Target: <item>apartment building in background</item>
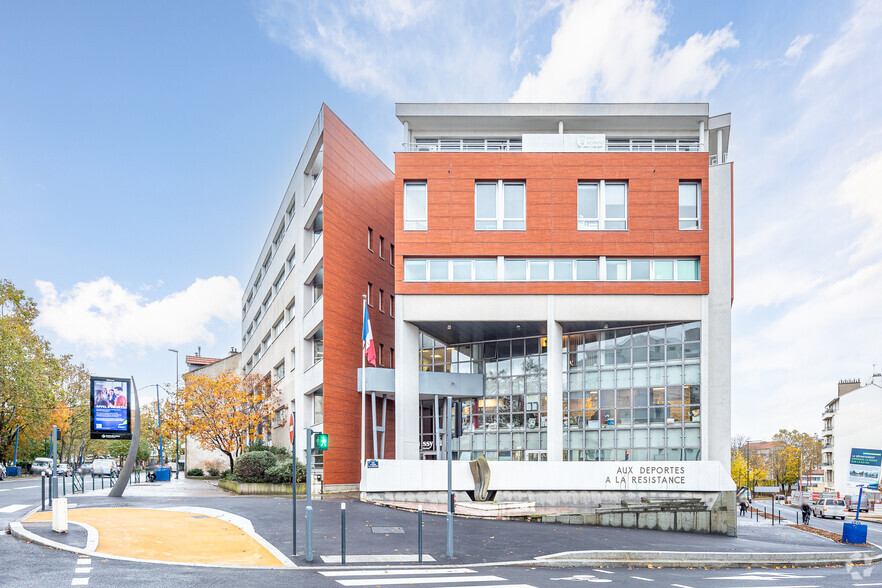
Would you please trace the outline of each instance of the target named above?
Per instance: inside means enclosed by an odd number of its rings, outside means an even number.
[[[446,469],[438,467],[450,448],[454,459],[454,489],[465,495],[475,487],[466,462],[483,454],[490,462],[490,487],[498,500],[528,500],[543,504],[638,504],[646,496],[703,505],[701,513],[681,511],[672,516],[685,528],[734,534],[734,486],[729,475],[731,302],[733,297],[732,166],[727,157],[730,115],[710,116],[708,104],[403,104],[395,105],[403,130],[403,149],[396,154],[394,188],[395,218],[395,458],[365,471],[361,489],[368,496],[390,498],[406,492],[436,492],[446,488]],[[462,437],[448,439],[450,399],[463,402]],[[620,514],[605,525],[645,526]],[[660,515],[654,528],[667,528],[669,519]]]
[[[392,364],[394,325],[390,310],[394,281],[392,253],[394,249],[392,173],[326,105],[322,106],[245,287],[242,303],[242,369],[247,373],[271,376],[283,398],[265,435],[271,444],[290,447],[288,420],[292,410],[297,414],[297,457],[305,461],[305,427],[330,435],[330,448],[316,456],[325,488],[355,487],[360,480],[360,395],[356,390],[356,371],[361,364],[362,295],[368,294],[374,335],[384,365]],[[394,402],[387,404],[388,423],[394,423]],[[387,455],[395,456],[391,440]]]
[[[838,384],[836,397],[826,404],[822,416],[823,421],[822,434],[822,457],[821,468],[824,473],[823,485],[826,491],[838,491],[840,495],[857,494],[858,488],[848,483],[849,468],[852,449],[882,450],[882,436],[879,429],[879,424],[882,420],[882,374],[874,373],[870,381],[862,386],[859,379],[841,380]]]

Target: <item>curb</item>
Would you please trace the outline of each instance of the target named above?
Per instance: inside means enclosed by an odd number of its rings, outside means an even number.
[[[871,543],[877,550],[866,550],[827,552],[785,552],[781,553],[761,552],[747,553],[715,552],[627,551],[575,551],[541,556],[534,560],[522,562],[513,562],[508,565],[556,567],[595,567],[599,566],[614,567],[662,567],[685,568],[699,567],[716,568],[732,568],[780,566],[806,567],[825,566],[860,565],[882,562],[882,549]]]

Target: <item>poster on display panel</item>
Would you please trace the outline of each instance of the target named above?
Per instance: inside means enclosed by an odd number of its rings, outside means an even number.
[[[863,486],[870,489],[878,489],[880,470],[882,470],[882,450],[870,449],[852,448],[848,474],[848,484],[854,486]]]
[[[91,439],[132,440],[132,435],[130,413],[130,398],[132,391],[131,379],[125,378],[90,377],[90,410],[91,420],[90,435]]]

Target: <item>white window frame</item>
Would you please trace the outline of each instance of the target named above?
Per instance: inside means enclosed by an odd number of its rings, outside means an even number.
[[[403,210],[403,229],[406,231],[424,231],[428,229],[427,223],[428,209],[427,203],[428,197],[427,182],[423,181],[406,181],[404,185]],[[425,197],[424,207],[425,211],[425,216],[421,218],[413,216],[408,205],[408,186],[422,186]]]
[[[499,180],[495,182],[489,181],[475,181],[474,201],[475,231],[526,231],[526,181]],[[524,213],[522,217],[510,217],[506,215],[504,203],[504,194],[505,186],[521,186],[523,189],[523,196],[522,207]],[[482,185],[495,185],[496,190],[495,207],[495,217],[478,217],[478,186]],[[524,225],[519,228],[504,228],[506,222],[520,222]],[[494,222],[496,228],[479,228],[479,222],[489,223]]]
[[[701,230],[701,205],[702,195],[701,182],[697,181],[681,181],[678,185],[678,226],[679,230],[690,231]],[[695,205],[697,217],[682,217],[679,215],[680,203],[680,190],[684,185],[695,186],[695,195],[696,201]],[[682,226],[684,222],[694,223],[694,226],[684,227]]]
[[[286,266],[289,273],[293,269],[295,262],[296,247],[292,247],[291,251],[288,256],[286,260]]]
[[[288,324],[294,319],[295,313],[295,304],[296,300],[294,297],[287,306],[285,311],[286,315],[286,324]]]
[[[614,181],[600,180],[598,181],[579,181],[577,188],[577,228],[581,231],[628,231],[628,182],[624,181]],[[624,186],[624,193],[625,197],[624,206],[624,217],[606,217],[606,188],[607,184]],[[597,217],[582,216],[579,210],[578,195],[579,187],[593,185],[598,187],[598,206]],[[606,226],[608,222],[624,222],[624,228],[609,228]],[[597,227],[587,226],[592,223],[596,223]]]
[[[273,371],[274,373],[274,377],[275,381],[281,381],[285,376],[285,363],[284,358],[280,363],[275,366]]]

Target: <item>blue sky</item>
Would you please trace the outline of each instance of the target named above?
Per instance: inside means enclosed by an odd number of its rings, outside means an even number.
[[[821,410],[841,378],[869,379],[875,362],[880,365],[882,254],[882,67],[882,2],[762,2],[723,3],[579,0],[572,2],[412,2],[407,0],[288,2],[269,0],[249,3],[3,3],[0,18],[0,273],[41,303],[40,330],[58,353],[71,353],[98,374],[135,376],[139,386],[174,381],[174,357],[167,348],[221,357],[240,342],[239,298],[321,103],[325,102],[390,166],[402,133],[394,115],[394,101],[709,101],[712,114],[733,113],[730,157],[735,163],[736,298],[733,310],[733,431],[765,438],[781,427],[819,431]]]

